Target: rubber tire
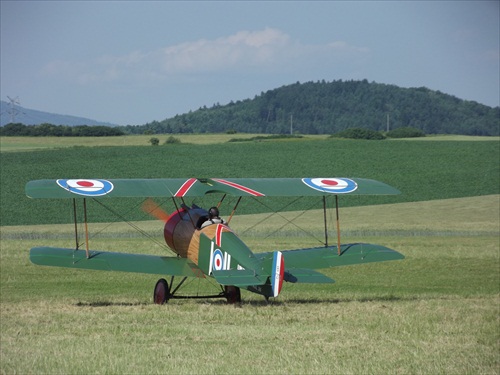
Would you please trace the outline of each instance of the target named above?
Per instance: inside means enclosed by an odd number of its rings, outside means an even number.
[[[154,289],[153,300],[154,304],[157,304],[162,305],[168,302],[169,296],[170,298],[168,284],[166,280],[162,278],[158,280],[156,284]]]
[[[224,286],[224,290],[227,301],[228,304],[232,304],[241,303],[241,293],[240,288],[233,286]]]

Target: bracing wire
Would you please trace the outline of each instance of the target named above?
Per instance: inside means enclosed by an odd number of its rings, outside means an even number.
[[[252,197],[255,201],[272,212],[261,221],[263,222],[276,215],[285,220],[284,224],[269,234],[264,238],[268,238],[274,235],[288,225],[292,225],[307,235],[315,239],[320,243],[324,245],[323,240],[318,238],[315,234],[308,231],[294,222],[302,216],[311,209],[316,206],[317,202],[313,202],[310,206],[305,209],[292,219],[291,220],[282,215],[280,211],[283,211],[301,199],[303,197],[298,197],[286,204],[282,207],[277,210],[274,209],[270,206],[259,200],[254,197]],[[242,233],[245,234],[260,224],[261,223],[257,223],[247,229]]]
[[[92,200],[97,203],[102,207],[114,215],[123,222],[130,226],[145,237],[149,239],[156,244],[164,248],[169,249],[163,242],[159,241],[154,237],[129,220],[126,220],[125,216],[110,207],[106,205],[101,201],[96,199]],[[96,232],[93,233],[92,237],[95,237],[111,226],[115,222],[113,222],[106,225]],[[132,210],[137,209],[142,202],[130,208],[125,214],[132,211]]]
[[[264,207],[271,211],[262,221],[263,222],[275,215],[281,216],[284,220],[288,220],[286,218],[282,216],[279,212],[263,202],[259,200],[254,197],[252,197],[254,201],[255,201]],[[241,233],[245,234],[259,225],[260,224],[259,222],[251,226]],[[281,210],[282,210],[290,206],[294,203],[300,199],[300,197],[282,207]]]

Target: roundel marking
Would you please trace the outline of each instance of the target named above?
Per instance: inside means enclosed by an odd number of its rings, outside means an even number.
[[[89,188],[94,187],[95,183],[91,181],[82,180],[78,180],[75,184],[81,187],[84,187]]]
[[[214,252],[213,257],[213,269],[218,271],[224,269],[224,262],[223,255],[220,249],[216,249]]]
[[[346,178],[303,178],[302,181],[309,187],[322,192],[335,194],[350,193],[356,190],[358,186],[356,182],[350,179]]]
[[[60,179],[56,181],[59,186],[64,189],[76,194],[84,196],[92,196],[92,197],[105,195],[109,193],[114,189],[114,185],[109,181],[105,180],[83,179]]]

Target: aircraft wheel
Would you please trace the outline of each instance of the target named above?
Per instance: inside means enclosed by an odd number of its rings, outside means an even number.
[[[228,304],[233,304],[240,303],[241,301],[241,293],[240,288],[233,286],[225,286],[224,289],[225,294]]]
[[[170,296],[170,293],[167,281],[166,280],[162,278],[163,279],[159,279],[155,286],[154,291],[153,300],[155,304],[159,304],[160,305],[164,304],[169,301],[168,300]]]

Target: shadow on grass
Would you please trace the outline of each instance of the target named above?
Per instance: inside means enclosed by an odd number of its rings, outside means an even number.
[[[77,302],[74,306],[81,307],[101,307],[120,306],[143,306],[151,304],[147,302],[122,302],[100,301],[96,301],[94,302]]]
[[[289,306],[295,304],[301,305],[330,304],[339,304],[356,302],[361,303],[384,302],[389,303],[410,301],[414,301],[423,299],[427,299],[430,297],[418,296],[371,296],[373,297],[345,298],[295,298],[283,300],[279,300],[269,299],[267,302],[264,298],[261,300],[244,300],[240,303],[234,304],[235,307],[240,307],[251,306],[255,307],[278,306]],[[123,302],[101,301],[93,302],[79,302],[74,305],[78,307],[99,307],[122,306],[126,307],[135,306],[142,306],[153,305],[153,302]],[[203,299],[197,298],[190,300],[197,304],[221,306],[228,305],[224,298],[216,299]],[[164,304],[167,305],[174,303],[170,301]],[[183,302],[174,302],[178,304]]]
[[[413,301],[421,298],[414,296],[403,297],[397,296],[377,296],[375,297],[370,297],[348,298],[350,297],[342,298],[329,298],[321,299],[323,298],[301,299],[291,299],[287,300],[288,303],[305,304],[330,303],[336,304],[358,302],[362,303],[379,302],[390,302]]]
[[[307,304],[337,304],[357,302],[363,303],[378,302],[385,302],[389,303],[407,301],[414,301],[422,298],[415,296],[376,296],[378,297],[340,298],[292,298],[284,300],[262,300],[242,301],[242,305],[257,306],[283,306],[296,304],[300,305]]]

